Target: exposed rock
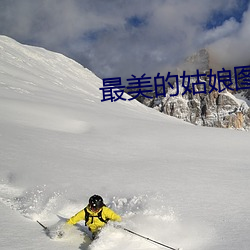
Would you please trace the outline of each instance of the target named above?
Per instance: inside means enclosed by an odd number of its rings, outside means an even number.
[[[202,49],[195,53],[186,59],[185,62],[178,67],[181,71],[180,73],[182,74],[182,71],[185,70],[188,72],[186,73],[195,73],[198,68],[201,72],[204,72],[209,69],[211,68],[209,57],[209,53],[207,49]]]
[[[176,92],[176,88],[174,90],[166,83],[166,96],[151,99],[149,98],[141,98],[140,101],[148,106],[156,109],[168,115],[173,116],[194,124],[199,125],[213,127],[217,127],[239,129],[243,129],[248,130],[250,127],[250,109],[246,102],[235,97],[235,91],[227,90],[220,92],[213,90],[210,94],[211,87],[209,84],[209,80],[207,76],[201,76],[200,81],[206,85],[207,93],[196,93],[198,92],[203,92],[195,84],[195,90],[196,94],[187,92],[186,94],[182,95],[185,89],[182,86],[182,80],[179,79],[179,96],[173,96]],[[205,49],[204,48],[186,60],[177,70],[178,76],[182,75],[184,70],[189,74],[195,74],[197,69],[199,69],[200,74],[207,74],[212,67],[209,63],[209,52]],[[191,76],[190,84],[197,83],[197,78]],[[244,92],[242,96],[246,97],[250,90]],[[218,89],[218,84],[216,81],[215,85]],[[212,81],[210,85],[214,85]],[[188,86],[185,81],[185,86]],[[176,86],[176,82],[173,83]],[[232,79],[233,83],[234,79]]]

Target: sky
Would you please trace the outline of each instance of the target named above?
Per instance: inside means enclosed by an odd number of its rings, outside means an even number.
[[[101,78],[117,77],[130,78],[132,74],[139,77],[144,74],[153,77],[159,72],[163,74],[173,69],[187,57],[204,47],[209,48],[215,61],[224,67],[249,65],[250,57],[246,52],[250,50],[250,13],[249,0],[134,0],[45,0],[41,1],[25,0],[0,0],[0,34],[9,36],[22,43],[39,46],[61,53],[81,63],[84,67],[88,68]]]

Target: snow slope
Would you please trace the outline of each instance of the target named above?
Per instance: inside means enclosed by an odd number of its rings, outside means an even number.
[[[109,225],[103,230],[98,240],[91,244],[82,231],[86,231],[82,223],[69,229],[63,239],[51,239],[45,235],[41,227],[36,223],[36,219],[53,228],[59,220],[58,215],[67,218],[79,211],[87,204],[89,196],[96,193],[102,195],[107,205],[113,209],[123,217],[123,226],[138,233],[173,247],[180,247],[186,250],[233,250],[237,249],[246,250],[250,248],[250,218],[250,185],[249,150],[250,136],[248,132],[210,128],[196,127],[148,108],[135,101],[101,102],[101,91],[102,81],[91,72],[75,62],[61,55],[39,48],[22,45],[7,37],[0,36],[0,196],[1,225],[0,249],[79,249],[102,250],[106,249],[137,250],[163,249],[157,245]]]

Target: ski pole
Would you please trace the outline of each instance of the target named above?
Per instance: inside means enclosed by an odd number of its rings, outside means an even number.
[[[43,230],[48,230],[48,228],[42,224],[42,223],[37,220],[37,223],[43,227],[45,229]]]
[[[181,250],[178,248],[174,248],[166,245],[162,243],[156,241],[144,236],[130,230],[125,228],[121,228],[124,230],[130,233],[145,239],[152,242],[167,248],[173,250]]]

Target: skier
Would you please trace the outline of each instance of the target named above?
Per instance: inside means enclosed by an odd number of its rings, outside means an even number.
[[[94,195],[89,198],[89,203],[86,207],[70,218],[67,222],[67,224],[71,225],[75,224],[81,220],[85,220],[85,224],[89,229],[92,233],[92,238],[94,239],[97,235],[101,228],[105,226],[106,223],[110,220],[119,222],[121,221],[121,217],[112,210],[110,208],[106,207],[101,196],[97,195]]]

